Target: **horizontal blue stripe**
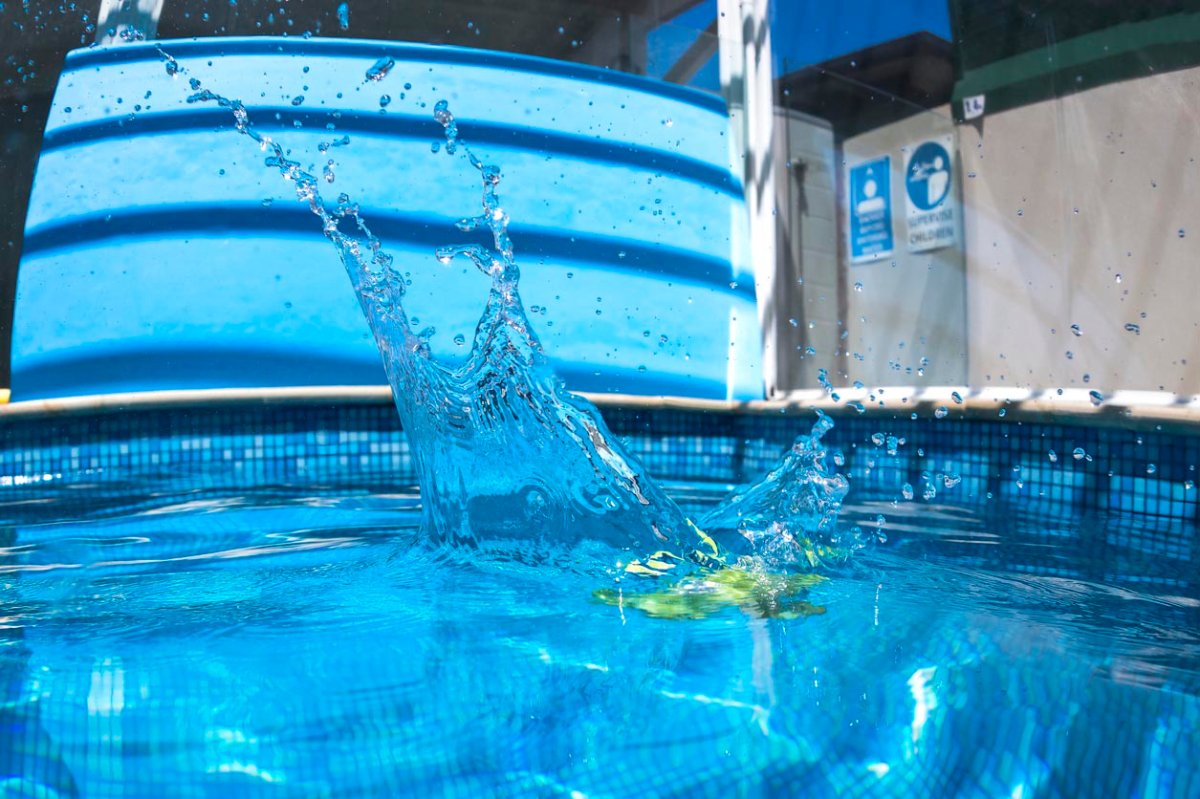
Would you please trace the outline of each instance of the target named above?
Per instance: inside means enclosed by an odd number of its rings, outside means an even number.
[[[742,187],[729,170],[695,159],[657,149],[540,129],[460,119],[459,123],[465,132],[464,140],[471,144],[497,145],[541,153],[551,153],[608,164],[620,164],[677,176],[739,200],[743,198]],[[232,116],[228,110],[216,107],[112,118],[48,129],[44,135],[42,153],[48,153],[75,145],[110,139],[129,139],[131,148],[135,146],[134,137],[149,134],[220,130],[235,134]],[[255,128],[266,130],[294,130],[297,122],[306,129],[324,131],[328,122],[336,124],[338,133],[360,133],[439,142],[444,135],[440,125],[430,117],[405,114],[384,114],[331,109],[327,111],[301,110],[291,107],[262,106],[249,109]]]
[[[31,366],[19,358],[13,364],[12,388],[14,401],[105,393],[193,388],[254,388],[299,385],[378,385],[387,383],[379,357],[367,344],[362,349],[362,357],[325,353],[301,346],[288,349],[259,346],[240,340],[234,348],[217,344],[210,348],[187,346],[171,347],[166,339],[161,349],[99,345],[72,349],[57,356],[39,356]],[[723,381],[710,378],[640,371],[635,369],[552,360],[553,369],[572,391],[682,396],[724,400],[727,392]]]
[[[270,387],[293,385],[375,385],[387,382],[379,356],[366,344],[361,359],[336,355],[298,346],[292,349],[256,346],[248,335],[234,348],[217,345],[203,349],[193,345],[171,346],[170,339],[163,339],[161,348],[149,349],[143,346],[82,345],[35,358],[29,365],[16,353],[12,366],[13,399],[36,399],[89,394],[188,388]]]
[[[265,208],[257,204],[239,204],[164,206],[76,217],[31,229],[24,238],[23,260],[58,250],[76,249],[93,242],[124,237],[160,237],[183,238],[198,234],[234,234],[308,236],[323,238],[317,218],[304,207]],[[723,293],[755,301],[754,283],[744,280],[731,289],[731,265],[724,260],[661,245],[609,237],[593,236],[514,224],[509,230],[517,249],[518,262],[529,262],[535,258],[562,259],[595,263],[609,270],[671,280],[681,279],[709,287]],[[475,240],[490,244],[483,238],[472,239],[453,228],[453,220],[438,217],[409,215],[368,209],[368,221],[374,233],[382,240],[432,248]]]
[[[65,70],[79,70],[110,65],[162,60],[158,50],[159,46],[174,57],[207,58],[236,55],[275,55],[325,57],[346,56],[374,60],[388,55],[398,62],[441,63],[491,67],[509,71],[548,75],[612,86],[619,86],[681,102],[724,116],[727,112],[726,102],[719,96],[679,85],[627,73],[570,62],[533,56],[453,46],[350,39],[290,38],[264,36],[174,40],[164,40],[149,44],[130,44],[76,49],[67,54]]]

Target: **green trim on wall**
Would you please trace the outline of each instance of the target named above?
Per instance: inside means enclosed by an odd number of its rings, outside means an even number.
[[[992,113],[1124,80],[1200,65],[1200,13],[1181,13],[1140,22],[1121,24],[997,61],[964,72],[953,91],[953,107],[956,121],[962,121],[961,99],[981,94],[986,96],[986,113]]]

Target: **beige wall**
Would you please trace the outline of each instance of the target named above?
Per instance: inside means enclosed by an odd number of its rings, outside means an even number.
[[[775,141],[782,145],[775,149],[775,185],[777,214],[777,273],[772,286],[771,313],[764,315],[764,335],[773,336],[778,357],[774,384],[766,386],[769,398],[793,388],[817,386],[817,369],[824,368],[832,374],[835,365],[840,329],[837,227],[837,177],[833,133],[829,123],[797,112],[776,109]],[[807,354],[808,346],[817,351],[814,355]]]
[[[985,116],[981,125],[960,125],[960,150],[966,176],[961,184],[965,202],[970,350],[968,384],[1046,388],[1063,387],[1158,390],[1200,394],[1200,130],[1200,68],[1105,86],[1060,99]],[[1124,330],[1127,323],[1140,325],[1140,335]],[[1070,325],[1079,324],[1082,336],[1073,335]]]
[[[845,273],[845,325],[849,333],[834,384],[845,385],[860,381],[869,386],[906,385],[921,386],[962,384],[967,378],[967,327],[961,203],[959,207],[960,228],[957,245],[920,253],[908,252],[904,176],[906,148],[923,140],[955,133],[947,108],[937,113],[925,112],[844,141],[842,154],[846,165],[887,154],[891,155],[891,193],[895,255],[867,264],[849,264],[848,251],[843,254]],[[951,191],[958,192],[959,176],[954,175]],[[845,236],[846,226],[843,220],[840,235]],[[853,287],[861,283],[861,292]]]

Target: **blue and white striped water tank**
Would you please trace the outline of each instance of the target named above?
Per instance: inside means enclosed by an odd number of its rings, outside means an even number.
[[[236,133],[229,110],[189,101],[190,81],[247,104],[253,124],[318,174],[329,166],[328,198],[348,192],[411,281],[409,313],[435,328],[434,353],[453,357],[469,340],[487,295],[487,279],[459,262],[444,268],[432,257],[435,246],[466,241],[453,221],[479,212],[479,174],[463,160],[432,151],[442,134],[431,113],[436,100],[446,98],[459,120],[461,135],[480,156],[502,167],[500,194],[512,224],[525,304],[557,369],[572,390],[743,399],[761,398],[760,340],[741,183],[730,169],[727,112],[721,98],[636,76],[536,58],[467,49],[367,41],[244,38],[174,41],[78,50],[69,55],[54,99],[31,199],[15,306],[12,389],[15,400],[110,392],[166,389],[386,383],[382,368],[342,266],[313,216],[249,138]],[[381,57],[396,62],[384,78],[370,81],[365,74]],[[182,70],[169,75],[163,53],[174,56]]]

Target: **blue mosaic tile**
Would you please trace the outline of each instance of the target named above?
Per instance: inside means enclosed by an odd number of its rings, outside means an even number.
[[[1037,514],[1044,541],[1076,539],[1081,560],[1101,565],[1078,572],[1074,565],[1031,559],[1027,552],[994,565],[1038,573],[1102,578],[1108,567],[1126,557],[1161,557],[1189,561],[1197,557],[1196,526],[1200,512],[1200,495],[1194,486],[1196,464],[1200,459],[1200,438],[1163,432],[965,419],[889,419],[853,414],[839,417],[826,442],[831,453],[839,451],[851,480],[851,502],[879,503],[883,513],[930,504]],[[136,478],[184,479],[198,490],[227,490],[259,485],[412,485],[415,481],[411,451],[390,403],[354,405],[269,404],[167,409],[0,421],[0,508],[38,495],[49,487],[81,490]],[[722,487],[754,480],[770,470],[799,434],[807,433],[816,417],[809,414],[724,414],[693,411],[607,408],[603,412],[612,429],[656,478],[709,483]],[[1129,517],[1109,539],[1094,542],[1081,535],[1090,513]],[[913,499],[904,499],[904,484],[912,486]]]

